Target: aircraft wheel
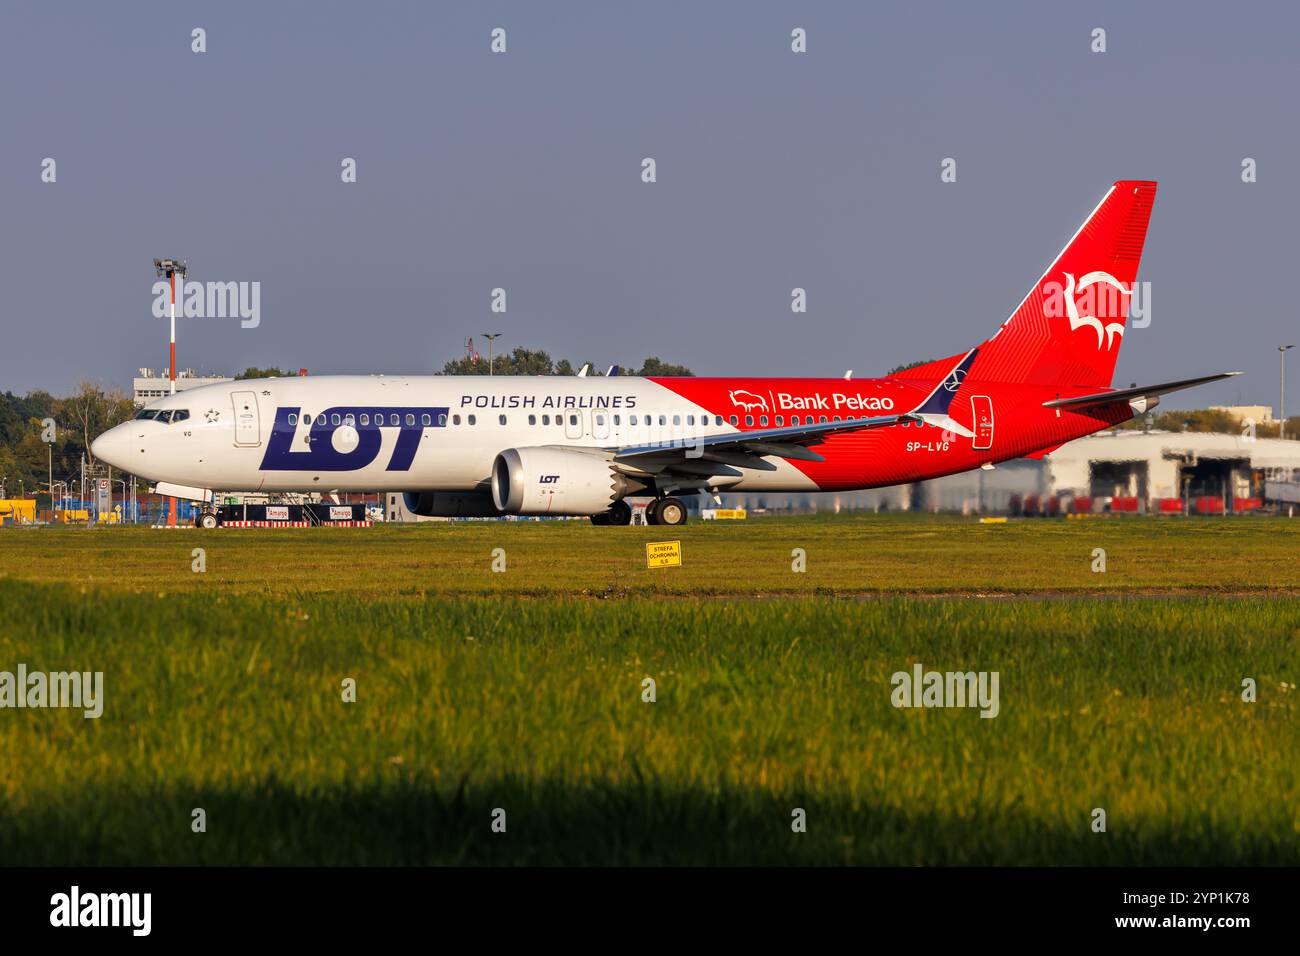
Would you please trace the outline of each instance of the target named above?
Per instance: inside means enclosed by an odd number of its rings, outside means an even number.
[[[217,528],[220,522],[218,517],[215,513],[209,512],[204,512],[197,520],[198,527],[209,530]]]
[[[613,504],[605,516],[609,525],[622,526],[630,525],[632,520],[632,510],[629,504],[624,500],[621,499]]]
[[[605,526],[611,524],[609,512],[595,514],[590,516],[591,524],[597,526]]]
[[[687,519],[687,510],[681,500],[674,498],[666,498],[659,502],[656,511],[657,524],[676,526],[685,524]]]
[[[656,525],[660,524],[659,511],[661,503],[661,499],[655,499],[647,504],[644,512],[646,525]]]

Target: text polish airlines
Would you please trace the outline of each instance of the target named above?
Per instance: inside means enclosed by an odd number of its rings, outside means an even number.
[[[949,357],[877,379],[418,376],[327,376],[246,380],[194,388],[159,401],[95,439],[91,452],[113,466],[156,482],[160,493],[211,503],[221,491],[299,492],[398,491],[417,515],[588,515],[598,524],[629,524],[629,497],[651,497],[646,519],[671,526],[687,520],[680,496],[728,491],[792,492],[864,489],[932,478],[1051,450],[1066,442],[1114,426],[1156,405],[1161,394],[1224,378],[1234,372],[1119,390],[1110,387],[1157,187],[1153,181],[1117,181],[1011,315],[988,341]],[[218,520],[209,508],[198,521],[211,528]]]

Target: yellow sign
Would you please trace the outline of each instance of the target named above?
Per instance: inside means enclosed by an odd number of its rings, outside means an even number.
[[[647,568],[682,566],[680,541],[647,543],[646,549]]]
[[[745,520],[747,516],[746,509],[716,509],[715,514],[715,518],[719,520]]]
[[[1007,517],[982,517],[979,519],[981,524],[1003,524],[1008,522]]]

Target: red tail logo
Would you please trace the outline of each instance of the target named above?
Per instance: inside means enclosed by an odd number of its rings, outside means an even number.
[[[1115,277],[1104,271],[1093,271],[1082,276],[1077,283],[1072,273],[1065,273],[1066,283],[1062,297],[1071,332],[1085,326],[1096,330],[1098,350],[1102,348],[1104,335],[1106,349],[1112,348],[1113,337],[1124,335],[1124,322],[1127,315],[1131,288],[1127,289]],[[1114,289],[1117,293],[1092,295],[1099,283]],[[1114,318],[1119,321],[1107,321],[1103,326],[1103,320]],[[1087,310],[1081,314],[1080,307]]]
[[[1115,183],[994,337],[982,346],[970,374],[977,380],[1046,385],[1110,386],[1123,334],[1156,190],[1155,182],[1123,181]]]

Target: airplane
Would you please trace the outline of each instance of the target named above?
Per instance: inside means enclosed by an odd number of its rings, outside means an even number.
[[[453,517],[520,515],[588,516],[598,525],[630,525],[630,498],[650,498],[645,514],[649,524],[680,525],[688,519],[682,496],[734,492],[798,492],[855,490],[919,481],[1047,453],[1067,442],[1117,425],[1154,407],[1163,394],[1227,378],[1235,371],[1117,390],[1111,384],[1157,187],[1155,181],[1116,181],[993,337],[962,352],[877,378],[723,378],[602,376],[326,376],[255,379],[198,387],[165,397],[94,439],[93,456],[156,484],[157,493],[202,502],[196,524],[212,529],[220,523],[213,503],[218,492],[400,492],[415,515]]]

